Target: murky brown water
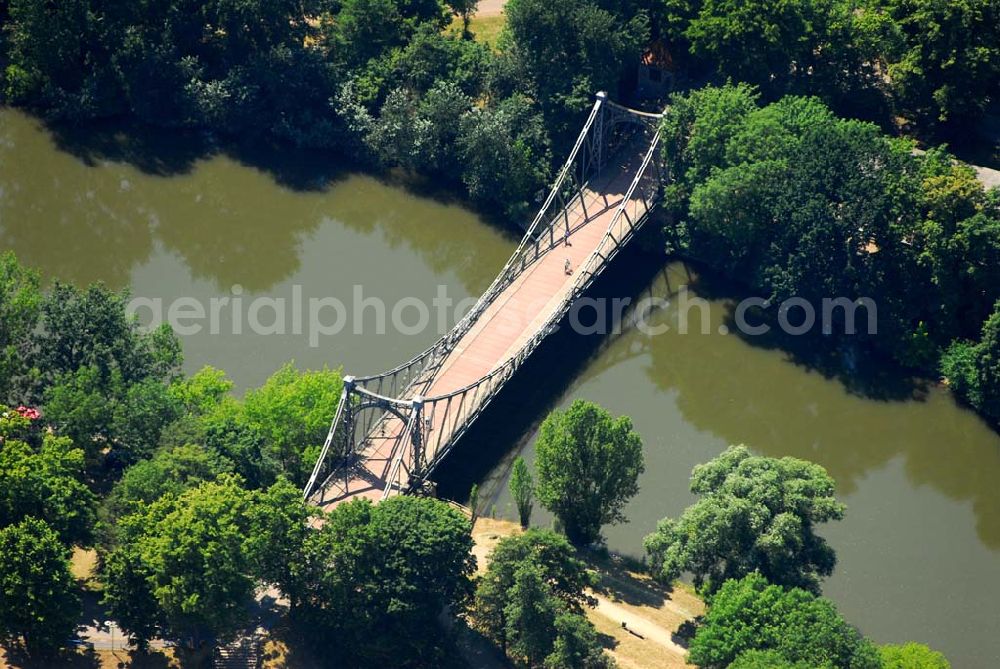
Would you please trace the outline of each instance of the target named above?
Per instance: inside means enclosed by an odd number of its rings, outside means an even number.
[[[824,530],[840,556],[836,573],[824,586],[846,617],[879,642],[921,640],[945,652],[957,668],[1000,665],[1000,437],[939,389],[878,400],[790,360],[786,352],[749,343],[734,335],[645,335],[633,329],[608,342],[563,392],[559,405],[581,396],[630,415],[645,440],[646,469],[640,494],[627,506],[630,523],[605,530],[611,548],[640,556],[642,539],[662,516],[679,514],[693,499],[686,486],[692,466],[716,456],[729,443],[746,443],[763,454],[806,457],[825,466],[836,479],[848,518]],[[334,295],[349,304],[354,284],[391,304],[409,295],[429,300],[443,284],[457,300],[485,289],[515,243],[461,207],[423,198],[363,175],[341,172],[327,159],[287,153],[213,151],[199,138],[155,138],[109,133],[56,137],[19,113],[0,110],[0,248],[11,248],[45,274],[83,283],[100,279],[144,297],[203,299],[231,295],[233,283],[244,287],[244,296],[291,296],[294,285],[302,286],[303,299]],[[226,369],[241,388],[257,384],[288,358],[310,368],[327,364],[363,374],[397,365],[435,339],[434,331],[408,335],[389,332],[383,335],[341,334],[311,348],[306,335],[195,335],[182,338],[189,371],[208,363]],[[643,294],[665,297],[693,278],[677,263],[646,287]],[[483,483],[495,491],[499,512],[514,516],[504,483],[512,452]],[[711,332],[727,320],[731,301],[712,299]],[[653,317],[669,324],[677,313],[670,307]],[[535,521],[545,525],[550,519],[536,509]],[[534,457],[530,438],[524,454]]]
[[[715,456],[731,443],[745,443],[764,455],[802,457],[822,464],[838,482],[838,493],[848,506],[846,519],[823,530],[840,558],[836,570],[823,587],[849,620],[879,642],[922,641],[946,652],[955,667],[1000,667],[1000,437],[971,412],[957,406],[949,394],[937,388],[915,389],[913,398],[880,400],[847,390],[844,384],[791,361],[788,352],[750,344],[733,334],[718,335],[718,327],[729,322],[733,300],[710,299],[710,334],[678,335],[676,302],[650,319],[650,325],[668,324],[672,330],[654,337],[630,328],[605,345],[565,390],[556,404],[564,408],[577,397],[595,401],[617,414],[629,414],[644,439],[646,468],[639,493],[627,506],[628,524],[604,528],[609,547],[641,558],[641,541],[663,515],[675,516],[696,499],[687,491],[691,467]],[[641,293],[671,299],[680,285],[689,284],[695,293],[708,294],[682,264],[674,263]],[[517,519],[505,482],[515,453],[510,454],[481,484],[495,497],[498,513]],[[532,522],[545,525],[552,521],[545,511],[537,508]],[[530,463],[534,458],[533,434],[522,453]]]
[[[192,298],[209,310],[211,301],[242,291],[242,334],[237,334],[232,302],[219,310],[218,335],[203,319],[201,333],[182,337],[187,371],[209,364],[225,369],[241,389],[258,384],[286,360],[294,359],[301,367],[342,366],[349,373],[370,374],[398,364],[436,339],[435,329],[404,335],[390,328],[378,335],[375,310],[361,311],[362,328],[354,328],[355,285],[364,297],[384,300],[388,326],[392,307],[411,297],[430,302],[441,285],[455,302],[484,291],[516,241],[486,225],[466,208],[422,197],[367,176],[339,171],[331,159],[290,152],[253,151],[220,153],[198,137],[152,137],[138,133],[123,134],[104,129],[57,138],[23,114],[0,109],[0,248],[10,248],[47,278],[56,277],[82,285],[99,279],[116,288],[129,287],[134,296],[160,299],[164,318],[174,298]],[[309,299],[336,298],[348,308],[344,330],[335,337],[318,335],[315,347],[309,342]],[[261,295],[285,299],[285,334],[255,334],[249,326],[249,304]],[[293,334],[294,287],[301,286],[302,335]],[[319,311],[320,322],[330,325],[337,320],[333,310]],[[259,323],[271,324],[273,311],[262,308]],[[402,323],[414,323],[417,317],[404,309]],[[147,319],[150,313],[145,307],[136,313]]]

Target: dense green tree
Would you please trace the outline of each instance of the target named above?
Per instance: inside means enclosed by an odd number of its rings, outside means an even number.
[[[269,442],[261,428],[244,420],[238,403],[234,401],[223,403],[220,409],[205,417],[195,430],[203,439],[206,446],[214,450],[233,462],[235,472],[241,476],[249,487],[254,488],[266,487],[274,483],[283,472],[282,462],[277,448]]]
[[[534,207],[533,198],[543,190],[548,180],[549,146],[543,120],[527,97],[517,95],[505,100],[493,108],[473,109],[462,116],[459,136],[457,142],[459,158],[463,166],[462,179],[471,197],[482,204],[503,212],[513,221],[522,221]]]
[[[38,450],[23,441],[9,440],[0,443],[0,527],[15,524],[28,517],[44,518],[65,543],[86,543],[90,540],[95,518],[95,497],[83,481],[84,469],[84,453],[65,438],[46,435]]]
[[[253,561],[253,573],[265,583],[275,584],[288,597],[292,608],[297,606],[306,589],[301,580],[300,568],[302,563],[303,547],[308,536],[312,531],[307,523],[314,512],[302,500],[302,490],[281,478],[277,483],[257,495],[250,514],[250,529],[246,541],[246,548]]]
[[[44,521],[36,518],[26,518],[17,524],[0,528],[0,638],[6,643],[22,644],[28,654],[35,657],[49,653],[63,646],[73,633],[81,609],[69,563],[69,551],[56,534]]]
[[[522,456],[515,459],[509,483],[509,489],[517,507],[521,526],[525,529],[529,525],[533,505],[534,483],[528,467]]]
[[[567,611],[579,614],[585,605],[593,605],[593,600],[585,593],[585,589],[594,585],[593,578],[566,539],[548,530],[532,528],[522,534],[504,538],[495,547],[490,557],[487,571],[477,586],[474,605],[476,621],[482,630],[499,645],[507,647],[507,621],[506,608],[509,594],[514,586],[516,573],[523,565],[531,564],[539,569],[551,595],[560,600]]]
[[[792,662],[786,659],[778,650],[750,650],[739,654],[733,662],[728,665],[727,669],[815,669],[815,665],[806,661]]]
[[[127,293],[115,293],[99,283],[82,290],[58,280],[47,293],[43,304],[42,333],[38,340],[40,351],[40,365],[44,373],[53,378],[91,366],[96,367],[100,380],[106,384],[116,370],[126,385],[148,378],[167,380],[178,375],[182,357],[178,340],[166,324],[148,335],[142,332],[137,322],[127,311]]]
[[[86,445],[88,457],[96,459],[104,447],[110,447],[110,455],[120,463],[133,463],[152,453],[159,441],[161,432],[178,414],[178,409],[164,384],[157,379],[147,378],[126,384],[117,368],[105,379],[96,365],[88,365],[57,377],[44,393],[47,419],[76,443]]]
[[[465,95],[476,96],[481,92],[492,56],[487,46],[475,41],[461,38],[437,30],[433,24],[424,24],[417,30],[411,41],[393,57],[393,78],[410,89],[420,92],[428,91],[434,85],[446,82],[457,87]]]
[[[998,301],[993,313],[984,324],[981,339],[976,351],[976,385],[981,397],[981,409],[985,415],[995,422],[1000,423],[1000,301]]]
[[[826,341],[877,352],[906,366],[927,370],[934,369],[940,348],[956,337],[972,338],[997,297],[993,269],[1000,244],[995,200],[976,182],[971,171],[940,150],[914,156],[912,143],[887,137],[875,125],[837,119],[816,99],[791,97],[758,109],[751,88],[727,86],[703,89],[675,99],[663,122],[667,161],[675,180],[669,187],[671,248],[682,248],[724,272],[745,281],[776,305],[791,297],[804,298],[820,315],[826,299],[845,298],[851,308],[835,307],[815,320],[811,329],[833,335]]]
[[[591,402],[577,400],[567,410],[552,412],[542,424],[536,444],[538,481],[536,491],[540,502],[560,519],[570,539],[575,543],[589,543],[599,539],[602,525],[624,520],[623,506],[638,490],[638,477],[644,470],[641,439],[632,427],[631,420],[624,416],[615,418],[603,408]]]
[[[544,665],[545,669],[611,669],[617,665],[602,649],[596,629],[583,615],[562,611],[556,617],[554,623],[555,636],[552,652],[545,658]]]
[[[530,667],[539,667],[553,650],[555,622],[559,601],[550,594],[543,569],[528,560],[514,572],[513,584],[505,598],[504,614],[505,626],[504,633],[506,654]]]
[[[904,46],[896,53],[886,53],[891,90],[899,110],[920,120],[932,122],[949,121],[956,125],[980,115],[1000,87],[1000,8],[993,0],[886,0],[884,7],[903,36]]]
[[[934,650],[923,644],[912,642],[898,645],[890,644],[877,647],[883,669],[950,669],[950,664],[943,654]]]
[[[726,157],[726,146],[730,138],[742,129],[746,116],[757,108],[758,93],[752,87],[742,84],[699,88],[685,95],[674,94],[661,122],[661,130],[665,168],[671,176],[665,200],[682,217],[686,211],[688,199],[694,187],[706,180],[712,169],[723,165]]]
[[[95,82],[89,79],[87,70],[80,66],[86,59],[86,42],[92,31],[92,17],[88,0],[71,0],[52,7],[38,0],[13,0],[8,4],[9,20],[4,26],[8,51],[7,56],[5,97],[16,103],[58,105],[63,97],[81,94],[84,87]]]
[[[865,56],[872,56],[869,47],[870,32],[881,27],[878,16],[862,11],[856,4],[839,0],[811,0],[793,3],[778,3],[759,1],[706,0],[702,2],[669,1],[668,5],[671,11],[670,32],[679,33],[695,55],[711,65],[720,75],[760,85],[773,95],[785,92],[812,93],[835,101],[875,84],[875,70]]]
[[[233,462],[237,473],[253,488],[268,487],[282,474],[296,484],[303,484],[328,433],[330,418],[335,414],[340,395],[342,383],[340,372],[331,370],[299,371],[289,363],[277,371],[259,388],[249,390],[242,401],[224,394],[230,385],[216,370],[205,370],[190,381],[170,393],[175,397],[188,396],[181,401],[198,405],[194,412],[199,415],[195,425],[190,425],[190,438],[202,442]]]
[[[422,98],[416,110],[417,140],[419,148],[417,168],[423,172],[442,175],[456,182],[460,181],[463,167],[459,151],[458,140],[461,127],[460,119],[472,109],[472,100],[458,85],[449,81],[439,80],[427,92]]]
[[[689,647],[689,661],[701,667],[719,668],[728,666],[743,654],[752,651],[771,651],[768,656],[756,656],[754,664],[746,660],[736,666],[761,667],[803,666],[859,669],[880,667],[878,653],[874,646],[843,619],[830,601],[798,588],[786,589],[769,583],[760,574],[752,573],[740,579],[726,581],[710,601],[709,607]],[[785,661],[780,664],[773,663],[777,656]]]
[[[342,386],[342,377],[340,371],[327,369],[300,371],[290,363],[277,371],[259,388],[247,391],[240,412],[243,421],[259,430],[274,450],[285,474],[295,483],[303,483],[327,435],[330,423],[339,402]]]
[[[26,376],[31,371],[32,335],[39,318],[42,300],[37,273],[20,265],[11,251],[0,254],[0,322],[3,326],[0,330],[0,401],[15,405],[27,399],[24,392],[27,381]]]
[[[571,0],[510,0],[505,7],[509,37],[530,81],[530,88],[541,103],[546,120],[558,144],[565,145],[571,143],[594,93],[603,90],[617,96],[619,81],[623,74],[633,68],[650,36],[649,20],[645,13],[626,14],[628,5]]]
[[[333,651],[342,661],[353,666],[426,666],[441,661],[437,617],[446,607],[457,611],[471,592],[471,577],[475,566],[469,520],[464,515],[438,500],[413,497],[394,497],[375,505],[364,499],[341,505],[327,516],[321,529],[306,540],[300,565],[296,566],[303,588],[299,615],[316,629],[341,641]]]
[[[330,26],[327,36],[333,46],[334,54],[350,65],[360,65],[394,47],[403,46],[422,24],[430,24],[439,30],[448,23],[448,11],[439,0],[343,0]]]
[[[941,357],[941,373],[948,379],[950,386],[960,397],[982,413],[986,418],[996,423],[1000,423],[1000,301],[998,301],[992,314],[983,324],[980,343],[963,340],[955,340]]]
[[[233,464],[213,450],[197,445],[183,445],[157,451],[151,458],[143,460],[128,468],[122,477],[114,486],[105,503],[111,521],[141,510],[143,505],[151,504],[166,496],[176,496],[205,481],[212,481],[222,474],[232,472]]]
[[[222,476],[215,481],[203,483],[176,496],[166,496],[121,520],[117,545],[104,558],[105,602],[114,616],[129,633],[139,638],[147,638],[155,630],[196,641],[230,635],[244,623],[257,581],[253,568],[254,561],[247,544],[253,537],[254,495],[241,487],[234,477]]]
[[[169,390],[170,396],[181,408],[184,412],[194,414],[199,416],[204,415],[219,407],[232,389],[233,385],[232,381],[228,379],[224,371],[209,366],[205,366],[193,375],[179,379],[170,385]]]
[[[677,519],[663,519],[656,531],[644,540],[655,575],[668,582],[687,572],[693,573],[696,585],[710,593],[719,588],[724,581],[758,571],[774,583],[801,587],[817,593],[821,578],[831,573],[836,561],[835,553],[815,531],[817,524],[843,518],[844,506],[834,498],[834,481],[821,466],[791,457],[777,459],[752,455],[745,446],[734,446],[706,464],[696,466],[691,474],[691,491],[701,497]]]

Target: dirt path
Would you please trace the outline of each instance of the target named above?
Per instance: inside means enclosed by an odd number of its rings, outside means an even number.
[[[704,608],[700,599],[683,587],[665,588],[647,575],[631,571],[616,558],[599,558],[582,554],[588,565],[598,573],[600,581],[595,591],[590,593],[597,601],[597,606],[586,611],[587,617],[595,626],[611,656],[625,669],[681,669],[691,666],[686,663],[686,649],[674,639],[674,633],[683,623],[702,613]],[[479,573],[485,572],[489,555],[501,539],[521,531],[516,523],[488,518],[478,519],[473,530],[474,548]]]
[[[617,604],[598,594],[592,593],[597,601],[596,612],[620,626],[623,621],[627,626],[622,628],[637,638],[655,643],[683,658],[687,650],[673,640],[673,632],[638,614]]]
[[[477,17],[487,17],[500,16],[502,12],[507,0],[480,0],[475,15]]]

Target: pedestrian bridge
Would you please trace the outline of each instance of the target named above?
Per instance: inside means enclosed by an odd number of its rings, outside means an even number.
[[[602,271],[645,222],[661,197],[659,114],[642,112],[617,105],[600,92],[567,160],[561,168],[548,195],[512,256],[471,310],[449,332],[428,349],[398,367],[374,376],[345,377],[343,392],[328,435],[304,491],[305,499],[327,509],[358,496],[376,500],[417,490],[427,484],[439,464],[459,442],[465,432]]]

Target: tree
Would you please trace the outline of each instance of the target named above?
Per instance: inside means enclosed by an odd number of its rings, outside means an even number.
[[[879,646],[878,651],[882,665],[882,669],[950,669],[950,664],[943,654],[934,650],[923,644],[911,642],[899,645],[891,644]]]
[[[463,36],[468,36],[470,19],[475,13],[480,0],[448,0],[447,4],[454,14],[462,20],[463,32]]]
[[[506,649],[506,655],[523,660],[528,667],[538,667],[552,651],[554,642],[554,631],[558,602],[550,593],[545,581],[545,575],[541,567],[529,561],[520,566],[514,573],[513,586],[507,594],[504,609]]]
[[[949,381],[951,387],[960,397],[982,413],[990,421],[1000,424],[1000,301],[998,301],[993,313],[982,326],[981,340],[977,343],[958,340],[952,343],[942,357],[941,364],[941,372]]]
[[[73,633],[81,609],[68,559],[69,551],[59,540],[58,536],[44,521],[34,518],[26,518],[17,524],[7,526],[0,530],[0,637],[6,642],[22,642],[29,655],[36,656],[49,653],[60,648]]]
[[[216,480],[220,475],[234,471],[232,463],[214,451],[201,446],[189,444],[157,451],[151,459],[143,460],[128,468],[109,494],[105,505],[111,521],[139,511],[145,505],[149,505],[166,496],[178,496],[188,489],[207,481]]]
[[[594,605],[594,601],[585,593],[585,589],[594,585],[594,580],[565,538],[551,531],[532,528],[522,534],[506,537],[499,542],[491,554],[488,569],[477,586],[474,607],[476,621],[485,634],[503,648],[507,646],[507,621],[506,608],[509,594],[515,584],[517,570],[527,563],[539,568],[552,596],[560,600],[570,613],[582,613],[584,605]]]
[[[857,25],[864,14],[853,12],[855,5],[837,0],[814,0],[792,3],[773,3],[757,1],[739,3],[728,0],[707,0],[693,3],[673,32],[681,31],[684,39],[690,43],[692,53],[705,61],[723,77],[757,84],[774,95],[786,92],[813,93],[833,100],[871,84],[872,68],[863,62],[864,34]],[[670,2],[675,7],[682,3]]]
[[[325,439],[340,399],[342,380],[340,371],[330,369],[299,371],[290,363],[275,372],[260,388],[247,391],[239,415],[239,421],[259,431],[264,437],[280,463],[282,471],[296,484],[303,484]]]
[[[613,418],[607,411],[593,403],[577,399],[566,411],[554,411],[542,423],[536,444],[538,481],[536,494],[543,505],[559,517],[570,540],[576,543],[589,543],[598,539],[602,525],[624,520],[623,508],[628,499],[638,492],[638,477],[644,470],[641,438],[633,429],[629,417]]]
[[[580,614],[563,611],[556,616],[554,624],[555,638],[552,651],[546,658],[544,662],[545,669],[611,669],[617,665],[602,649],[595,627],[589,620]]]
[[[478,484],[473,484],[470,490],[469,500],[468,504],[471,514],[471,523],[474,525],[478,515],[479,493],[479,488]]]
[[[976,367],[978,372],[976,378],[976,386],[981,396],[981,410],[985,415],[996,423],[1000,423],[1000,301],[999,299],[992,314],[984,323],[980,342],[976,349]]]
[[[42,300],[37,273],[20,265],[11,251],[0,254],[0,322],[3,326],[0,330],[0,403],[17,404],[27,399],[24,393],[29,380],[25,378],[31,369],[32,335],[38,321]]]
[[[250,529],[246,541],[246,549],[253,562],[253,571],[256,577],[267,583],[274,583],[288,598],[292,609],[296,608],[306,589],[302,583],[300,572],[303,547],[310,532],[308,521],[315,514],[303,501],[301,490],[284,479],[280,479],[277,483],[256,495],[255,502],[250,513]]]
[[[509,489],[517,507],[522,528],[528,527],[532,510],[534,489],[534,484],[529,469],[523,458],[519,456],[515,459],[509,484]]]
[[[300,566],[296,566],[303,586],[299,615],[316,629],[341,640],[338,648],[333,649],[347,665],[380,666],[405,664],[409,666],[436,664],[441,660],[437,619],[443,609],[459,610],[471,592],[471,576],[475,567],[469,521],[464,515],[438,500],[400,495],[373,505],[367,500],[357,500],[338,506],[327,516],[321,529],[307,538]]]
[[[169,386],[169,393],[171,397],[182,409],[186,413],[192,413],[200,416],[206,414],[219,407],[232,389],[233,385],[232,381],[228,379],[224,371],[206,365],[193,375],[179,379]]]
[[[814,530],[819,523],[843,518],[844,506],[834,498],[834,481],[821,466],[791,457],[779,459],[755,456],[744,446],[732,446],[711,462],[693,468],[690,490],[702,497],[677,519],[662,519],[654,533],[647,536],[644,543],[655,576],[669,582],[686,572],[693,572],[696,585],[705,592],[714,592],[728,579],[739,578],[757,570],[771,582],[818,592],[820,579],[831,574],[836,560],[834,551]]]
[[[461,117],[457,142],[458,154],[463,165],[462,180],[473,199],[502,211],[512,220],[520,220],[531,210],[534,197],[548,182],[549,153],[548,138],[543,119],[529,99],[523,96],[516,95],[504,100],[495,107],[474,108]]]
[[[94,367],[101,384],[109,384],[113,371],[119,374],[125,387],[145,379],[169,380],[177,376],[182,358],[178,339],[166,325],[148,334],[141,332],[135,319],[126,312],[127,294],[113,292],[101,284],[94,284],[84,290],[56,281],[46,296],[42,308],[42,332],[38,339],[41,371],[50,378],[73,373],[84,367]]]
[[[97,365],[85,365],[72,372],[65,373],[55,377],[45,392],[46,417],[64,434],[78,444],[86,445],[88,458],[93,461],[98,460],[104,447],[109,447],[108,458],[117,465],[131,464],[151,454],[158,444],[162,430],[178,415],[178,409],[169,394],[166,386],[159,380],[151,378],[139,379],[127,385],[118,369],[113,370],[108,378],[103,378]]]
[[[0,444],[0,527],[16,524],[29,517],[45,518],[51,529],[66,543],[85,543],[90,540],[95,518],[95,497],[82,480],[84,472],[84,453],[65,438],[45,435],[41,447],[37,449],[22,441],[8,440]]]
[[[195,641],[228,636],[244,624],[257,581],[247,543],[252,537],[253,495],[239,486],[238,479],[223,475],[217,481],[205,482],[174,497],[167,496],[122,519],[118,543],[104,560],[105,602],[124,628],[138,638],[147,638],[152,631],[162,629],[168,633]]]
[[[504,6],[512,49],[523,62],[535,98],[541,102],[546,121],[558,146],[570,146],[595,92],[604,90],[616,95],[623,74],[634,67],[649,39],[650,27],[647,14],[625,4],[574,0],[511,0]]]
[[[885,53],[891,90],[898,110],[930,123],[949,122],[954,128],[981,115],[991,97],[989,93],[1000,86],[1000,10],[992,0],[966,0],[959,2],[940,0],[888,0],[884,6],[903,37],[903,48],[897,53]]]
[[[798,588],[786,589],[770,584],[759,573],[752,573],[740,579],[726,581],[710,601],[709,608],[689,647],[689,661],[701,667],[727,667],[744,653],[755,651],[771,652],[769,661],[778,656],[784,661],[780,664],[768,664],[758,655],[756,666],[785,667],[798,664],[813,667],[843,667],[853,669],[877,669],[880,665],[876,648],[844,620],[830,601]],[[739,666],[755,667],[746,659]]]

